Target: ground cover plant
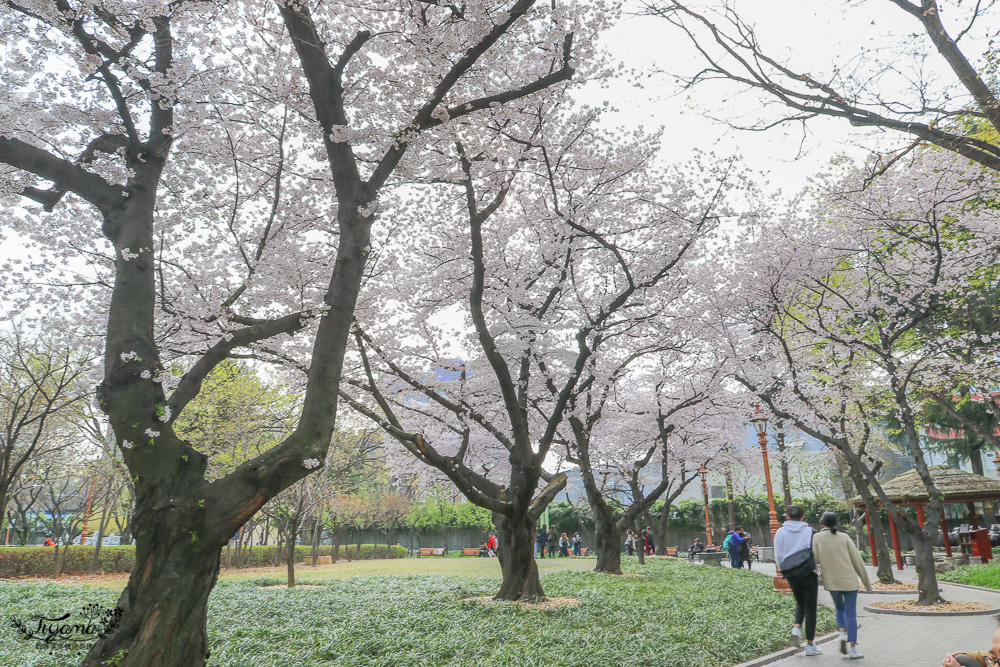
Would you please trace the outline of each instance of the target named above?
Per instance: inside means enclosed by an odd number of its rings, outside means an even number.
[[[1000,589],[1000,564],[995,561],[985,565],[973,565],[960,567],[955,570],[938,575],[941,581],[945,581],[996,589]]]
[[[640,569],[633,559],[624,559],[623,570],[644,576],[624,577],[563,569],[541,573],[549,596],[578,598],[579,605],[542,611],[509,603],[482,604],[468,599],[495,593],[500,571],[489,577],[415,575],[316,579],[323,587],[297,590],[265,589],[261,586],[282,583],[281,577],[220,582],[210,598],[208,621],[210,665],[244,666],[349,664],[359,666],[402,665],[535,665],[544,650],[545,662],[552,665],[607,664],[668,664],[674,667],[735,664],[788,645],[793,599],[770,591],[770,579],[757,573],[703,567],[675,561],[655,560]],[[28,619],[39,614],[63,613],[89,603],[113,606],[117,592],[103,588],[20,582],[0,585],[0,602],[9,617]],[[0,664],[46,667],[73,664],[76,659],[69,651],[50,651],[11,632],[0,635]],[[831,612],[822,608],[818,632],[829,632],[834,625]],[[469,559],[468,572],[481,573],[484,559]],[[462,561],[451,561],[452,572],[464,572]],[[303,573],[300,583],[310,583],[310,573]],[[398,568],[399,561],[387,561],[384,566]]]

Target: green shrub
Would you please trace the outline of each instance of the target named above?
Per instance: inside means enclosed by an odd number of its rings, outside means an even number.
[[[13,547],[0,550],[0,578],[24,576],[51,576],[53,572],[54,547]],[[100,549],[97,572],[102,573],[130,573],[134,565],[134,546],[104,546]],[[60,548],[61,570],[62,574],[82,574],[86,572],[92,558],[95,547],[84,545],[73,545]]]
[[[0,549],[0,578],[32,576],[52,576],[54,549],[50,547],[15,547]],[[100,550],[97,573],[131,573],[135,560],[135,546],[103,546]],[[340,556],[355,560],[397,558],[406,558],[407,550],[402,546],[362,545],[359,551],[356,545],[340,546]],[[60,549],[61,574],[76,575],[86,573],[93,554],[94,546],[73,545]],[[253,546],[251,551],[244,550],[244,554],[249,553],[249,567],[264,567],[274,565],[276,546],[272,545]],[[296,562],[304,562],[311,554],[311,546],[299,545],[295,547]],[[319,555],[331,555],[332,546],[320,546]]]

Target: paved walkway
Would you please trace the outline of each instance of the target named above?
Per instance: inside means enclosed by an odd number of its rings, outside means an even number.
[[[889,595],[866,595],[863,590],[858,599],[859,634],[858,643],[865,656],[864,660],[851,661],[839,652],[839,643],[835,641],[822,645],[823,655],[808,657],[801,653],[773,664],[778,665],[808,665],[814,667],[833,665],[866,667],[938,667],[945,653],[962,650],[988,650],[993,633],[997,630],[997,617],[991,616],[945,617],[941,618],[875,614],[862,610],[863,604],[898,599],[914,599],[915,594]],[[989,603],[1000,606],[1000,590],[995,593],[954,586],[942,583],[943,596],[949,601],[969,601]],[[903,571],[893,570],[898,580],[906,582],[917,582],[913,567],[907,567]],[[774,576],[774,564],[755,563],[754,569]],[[820,586],[819,601],[833,608],[832,598]],[[875,582],[875,568],[869,567],[870,579]]]

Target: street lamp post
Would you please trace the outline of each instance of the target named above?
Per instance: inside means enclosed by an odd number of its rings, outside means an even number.
[[[767,451],[767,429],[768,421],[766,416],[761,410],[758,403],[753,416],[750,420],[758,436],[759,443],[761,447],[770,519],[769,524],[772,540],[772,550],[774,543],[774,536],[780,525],[778,519],[775,505]],[[774,578],[774,590],[784,592],[789,592],[790,588],[786,580],[781,575],[779,565],[775,557],[776,576]]]
[[[707,477],[708,471],[703,464],[698,471],[702,479],[703,493],[705,512],[705,519],[707,543],[707,547],[713,547],[712,534],[710,522],[709,504],[709,500],[707,488]]]

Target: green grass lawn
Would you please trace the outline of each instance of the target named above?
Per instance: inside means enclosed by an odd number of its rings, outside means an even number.
[[[544,610],[509,604],[482,604],[468,598],[494,594],[500,582],[496,560],[423,558],[332,566],[320,569],[298,568],[298,582],[323,584],[320,589],[264,590],[260,585],[282,583],[282,577],[222,580],[211,597],[209,617],[211,665],[250,667],[298,665],[378,666],[415,665],[666,665],[682,667],[731,665],[788,646],[793,599],[770,591],[771,578],[756,573],[655,559],[641,569],[633,559],[625,559],[624,569],[643,577],[619,577],[592,573],[593,559],[556,559],[539,562],[547,595],[578,598],[580,605]],[[90,602],[113,606],[117,591],[106,588],[25,582],[0,584],[0,605],[10,617],[21,618],[72,611]],[[8,632],[0,633],[0,666],[72,665],[76,659],[66,651],[53,654]],[[833,629],[832,613],[821,606],[819,633]]]

